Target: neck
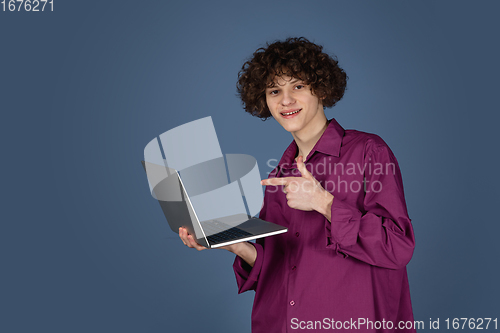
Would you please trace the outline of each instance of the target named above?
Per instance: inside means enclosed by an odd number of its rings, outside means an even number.
[[[292,135],[298,147],[298,156],[303,156],[304,162],[308,156],[310,152],[322,135],[326,129],[328,125],[328,121],[323,113],[321,121],[316,122],[314,126],[310,128],[308,128],[306,132],[301,131],[299,132],[293,132]]]

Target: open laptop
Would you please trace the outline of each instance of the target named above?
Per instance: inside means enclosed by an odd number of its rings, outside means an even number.
[[[198,215],[181,177],[177,170],[161,165],[142,161],[143,166],[148,174],[156,174],[163,173],[162,180],[156,183],[152,192],[159,203],[172,231],[178,233],[179,227],[185,227],[198,243],[208,248],[216,248],[236,243],[274,235],[287,232],[287,228],[274,223],[269,222],[244,214],[235,214],[207,220],[200,221]]]

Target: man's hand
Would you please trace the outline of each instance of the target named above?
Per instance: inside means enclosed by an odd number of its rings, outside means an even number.
[[[303,157],[299,156],[297,159],[297,167],[301,174],[301,177],[292,177],[274,178],[266,179],[261,181],[261,185],[274,186],[283,185],[283,191],[286,195],[288,206],[292,208],[307,211],[315,210],[323,214],[330,220],[330,210],[333,199],[333,195],[324,189],[321,185],[307,169],[303,161]]]
[[[193,236],[189,234],[186,228],[180,227],[179,230],[179,236],[184,244],[185,245],[191,248],[194,248],[199,251],[207,249],[207,248],[197,243]]]
[[[253,267],[257,256],[257,252],[254,246],[247,242],[241,242],[229,245],[220,247],[219,248],[229,251],[239,256],[251,266]],[[191,248],[194,248],[199,251],[207,249],[207,248],[197,243],[193,236],[189,234],[186,228],[180,226],[179,231],[179,236],[184,244],[185,245]]]

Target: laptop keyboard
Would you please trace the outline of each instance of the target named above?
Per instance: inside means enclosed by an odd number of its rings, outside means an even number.
[[[206,233],[210,233],[211,235],[206,237],[211,244],[216,244],[237,239],[244,238],[252,235],[252,234],[236,227],[232,227],[219,221],[213,220],[211,221],[202,222],[202,226]]]

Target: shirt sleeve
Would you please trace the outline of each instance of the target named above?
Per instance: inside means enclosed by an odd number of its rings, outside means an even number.
[[[397,160],[388,146],[384,144],[374,144],[366,155],[365,162],[366,167],[364,172],[365,186],[363,205],[363,211],[340,199],[334,198],[331,207],[331,223],[326,220],[327,247],[372,265],[392,269],[398,269],[404,267],[411,259],[415,245],[413,229],[407,211],[403,189],[402,179]]]
[[[264,258],[264,248],[265,238],[258,238],[255,243],[250,243],[256,248],[257,254],[256,260],[253,267],[248,264],[240,257],[236,255],[233,265],[233,267],[235,274],[238,287],[238,293],[242,293],[249,290],[256,290],[258,281]],[[266,215],[267,206],[266,201],[267,195],[265,195],[263,205],[259,214],[259,219],[265,219]]]
[[[233,268],[235,273],[238,289],[238,293],[242,293],[249,290],[256,290],[259,275],[262,267],[263,259],[263,247],[261,243],[263,239],[259,239],[254,243],[250,243],[256,248],[257,252],[257,257],[253,267],[252,267],[237,255],[234,261]]]

